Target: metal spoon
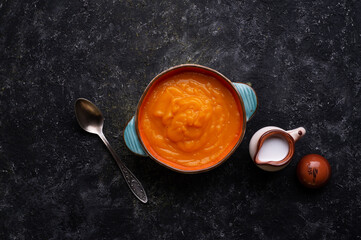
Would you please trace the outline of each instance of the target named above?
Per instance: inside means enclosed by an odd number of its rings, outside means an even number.
[[[139,181],[133,174],[124,164],[110,145],[103,133],[102,129],[103,129],[104,118],[101,112],[93,103],[88,100],[83,98],[78,98],[75,103],[75,112],[77,120],[80,126],[86,131],[90,133],[97,134],[103,141],[111,153],[113,157],[116,161],[122,173],[124,178],[130,189],[133,193],[141,202],[145,203],[148,201],[147,196],[144,189]]]

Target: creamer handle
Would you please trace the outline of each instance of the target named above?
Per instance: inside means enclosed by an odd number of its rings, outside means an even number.
[[[306,132],[305,128],[301,127],[291,130],[286,131],[287,133],[291,135],[295,142],[305,135],[306,133]]]
[[[242,98],[244,105],[246,113],[246,120],[248,121],[252,118],[255,113],[257,109],[258,102],[257,100],[257,96],[253,88],[246,84],[242,83],[233,83],[233,84],[236,88],[240,94]]]
[[[137,132],[136,134],[134,115],[131,120],[128,123],[124,131],[124,140],[129,150],[138,155],[140,155],[146,157],[147,155],[142,146],[138,137]]]

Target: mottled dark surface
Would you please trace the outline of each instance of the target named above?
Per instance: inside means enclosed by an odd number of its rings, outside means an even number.
[[[97,1],[31,1],[1,0],[0,5],[0,239],[361,239],[361,43],[361,3],[357,1],[186,1],[135,1],[131,0]],[[125,147],[122,136],[124,126],[134,113],[138,101],[148,82],[158,73],[180,63],[198,63],[218,70],[234,81],[251,82],[258,95],[259,107],[255,117],[248,123],[244,141],[230,159],[217,169],[199,175],[184,175],[170,171],[149,159],[135,156]],[[287,168],[277,173],[264,172],[255,167],[248,154],[248,144],[253,132],[266,125],[274,125],[287,129],[303,126],[308,130],[306,136],[298,142],[293,160]],[[98,138],[81,130],[74,117],[73,104],[78,97],[90,98],[102,109],[106,119],[105,134],[126,164],[142,182],[149,196],[149,202],[144,205],[131,194],[110,154]],[[333,171],[331,181],[321,190],[311,191],[302,187],[296,178],[296,165],[302,156],[311,153],[319,153],[329,160]]]

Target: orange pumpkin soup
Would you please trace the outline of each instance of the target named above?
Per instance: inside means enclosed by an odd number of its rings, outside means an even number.
[[[241,135],[243,123],[243,115],[239,101],[224,84],[219,80],[213,77],[202,73],[192,72],[181,72],[157,82],[146,95],[139,110],[138,117],[138,123],[139,133],[144,144],[151,155],[161,161],[171,166],[183,169],[193,169],[206,168],[213,165],[224,158],[237,143]]]

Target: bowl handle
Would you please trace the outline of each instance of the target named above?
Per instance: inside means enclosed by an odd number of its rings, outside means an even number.
[[[249,121],[254,115],[257,109],[258,102],[257,100],[257,96],[253,88],[246,84],[242,83],[233,83],[233,84],[240,94],[242,98],[244,105],[246,113],[246,120]]]
[[[147,156],[148,156],[144,150],[137,135],[135,127],[134,115],[131,120],[128,123],[124,131],[124,140],[129,150],[138,155],[146,157]]]

